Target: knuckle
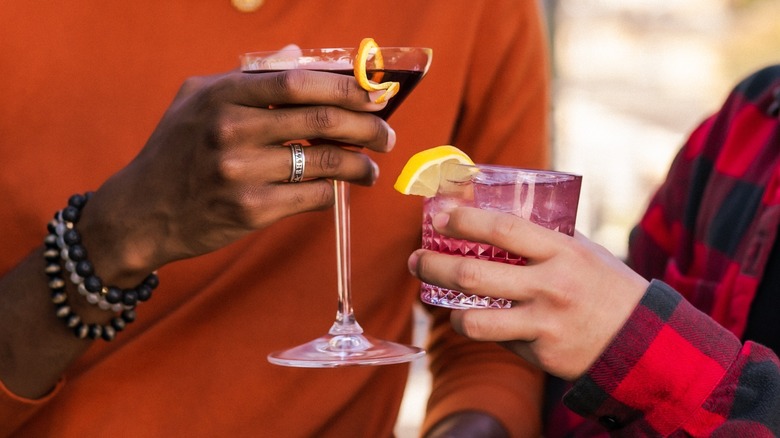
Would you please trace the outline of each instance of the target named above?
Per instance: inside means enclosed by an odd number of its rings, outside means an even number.
[[[359,91],[351,77],[345,76],[340,76],[333,89],[334,94],[336,99],[349,100],[355,98]]]
[[[505,241],[512,238],[516,231],[517,225],[514,216],[506,214],[508,215],[499,215],[495,220],[494,226],[489,228],[491,229],[490,236],[493,241]]]
[[[329,147],[322,150],[320,154],[317,157],[317,165],[325,172],[329,174],[334,172],[340,168],[344,158],[341,152],[335,148]]]
[[[549,287],[552,289],[552,295],[549,299],[554,301],[559,308],[568,309],[576,306],[578,299],[581,295],[577,290],[577,286],[576,283],[569,279],[569,276],[558,276],[562,278],[552,279]]]
[[[234,157],[229,154],[224,154],[217,159],[216,168],[216,177],[219,182],[224,183],[228,181],[238,181],[245,172],[245,165],[243,161]]]
[[[212,143],[213,145],[221,148],[238,143],[240,137],[239,132],[239,128],[235,120],[223,113],[221,113],[216,116],[212,130]]]
[[[430,278],[428,278],[428,274],[430,271],[430,266],[429,257],[427,252],[423,252],[419,257],[417,267],[417,272],[421,279],[426,281],[430,281]]]
[[[378,117],[372,118],[373,122],[372,127],[372,138],[377,141],[381,144],[387,144],[387,133],[384,122]]]
[[[191,110],[199,116],[184,119],[183,123],[189,127],[193,132],[202,131],[207,145],[213,148],[223,149],[240,142],[242,137],[242,120],[239,113],[229,104],[220,99],[220,91],[214,87],[207,87],[199,90],[195,93],[192,100],[193,104]]]
[[[461,321],[461,330],[463,335],[472,339],[480,340],[485,338],[485,330],[483,326],[481,318],[479,318],[479,312],[471,312],[467,311],[463,313]]]
[[[226,149],[239,143],[242,138],[240,121],[222,105],[215,105],[211,108],[214,113],[208,135],[208,142],[213,148],[220,149]]]
[[[292,202],[292,203],[296,208],[296,210],[305,210],[307,203],[307,198],[302,192],[298,192],[293,195]]]
[[[206,78],[203,76],[192,76],[185,79],[179,89],[179,94],[188,95],[202,88],[206,82]]]
[[[314,203],[315,207],[325,209],[323,208],[328,208],[333,205],[334,199],[334,194],[330,184],[325,181],[318,181],[318,184],[313,184],[313,195]]]
[[[591,259],[593,249],[568,236],[560,236],[567,241],[565,245],[561,245],[560,251],[564,251],[567,259],[579,261],[587,260]]]
[[[479,264],[471,260],[464,259],[459,261],[453,270],[454,280],[458,289],[469,291],[471,290],[480,284],[483,276]]]
[[[331,184],[327,181],[322,179],[305,182],[305,189],[294,192],[288,202],[290,207],[288,214],[295,214],[310,211],[327,209],[333,205],[334,196]]]
[[[223,102],[223,97],[225,90],[235,86],[235,78],[225,77],[215,79],[204,76],[198,76],[186,79],[182,88],[190,90],[190,94],[196,96],[196,106],[199,111],[206,111],[214,107],[219,107],[219,104]]]
[[[307,81],[305,72],[301,70],[296,70],[294,69],[285,71],[275,76],[275,80],[273,86],[277,94],[288,98],[296,96],[305,85]]]
[[[578,305],[582,295],[576,276],[564,275],[558,275],[556,276],[550,276],[545,286],[539,288],[537,295],[559,309],[569,309]],[[570,265],[568,269],[572,269]],[[578,272],[575,268],[574,272]]]
[[[253,228],[261,227],[266,222],[269,211],[265,206],[263,194],[252,188],[246,188],[232,200],[233,211],[233,215],[239,223],[244,224]]]
[[[312,108],[307,113],[306,122],[309,128],[320,134],[327,132],[339,124],[340,122],[339,112],[333,107],[321,106]]]
[[[264,125],[264,127],[269,128],[273,126],[285,126],[285,125],[296,121],[294,115],[286,111],[269,111],[266,113],[272,117],[272,123],[269,122],[268,125]],[[258,123],[263,123],[263,121],[258,121]]]

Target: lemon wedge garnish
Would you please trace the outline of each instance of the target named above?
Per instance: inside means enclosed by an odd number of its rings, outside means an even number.
[[[442,164],[449,162],[472,165],[474,164],[468,155],[456,147],[449,145],[443,145],[417,152],[409,159],[395,182],[394,187],[398,192],[407,195],[415,195],[429,197],[435,196],[438,189]]]
[[[371,38],[364,38],[359,45],[353,64],[354,75],[359,85],[366,91],[372,91],[385,90],[385,92],[376,99],[374,103],[382,103],[396,94],[400,88],[400,83],[391,81],[385,82],[379,82],[383,76],[382,72],[374,73],[370,81],[367,75],[366,66],[370,55],[374,54],[374,65],[377,70],[381,70],[384,66],[380,48],[376,42]]]

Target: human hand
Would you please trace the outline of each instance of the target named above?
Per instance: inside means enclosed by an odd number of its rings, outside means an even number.
[[[386,122],[369,113],[383,108],[385,104],[376,104],[351,76],[312,71],[293,70],[275,73],[252,74],[235,71],[207,77],[188,78],[143,149],[133,161],[103,184],[86,207],[79,226],[96,268],[104,278],[130,281],[174,260],[196,256],[215,250],[287,216],[328,207],[333,203],[332,186],[326,177],[366,185],[372,184],[379,173],[375,164],[366,154],[336,146],[346,144],[358,145],[374,151],[387,152],[394,146],[395,134]],[[291,151],[283,143],[304,139],[318,139],[316,145],[305,147],[305,182],[287,183],[291,170]]]
[[[514,303],[511,309],[474,309],[453,311],[450,318],[456,332],[476,340],[501,342],[507,348],[549,373],[571,381],[580,377],[597,358],[623,325],[643,295],[649,283],[604,248],[578,233],[573,237],[540,226],[510,214],[469,208],[458,208],[449,213],[442,213],[434,217],[433,224],[437,231],[448,236],[491,244],[526,258],[528,264],[520,266],[441,254],[426,250],[417,250],[408,258],[411,273],[424,281],[475,294],[512,299]]]

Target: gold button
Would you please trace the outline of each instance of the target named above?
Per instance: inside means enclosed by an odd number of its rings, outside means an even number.
[[[264,4],[265,0],[231,0],[232,5],[238,10],[242,12],[253,12],[260,8]]]

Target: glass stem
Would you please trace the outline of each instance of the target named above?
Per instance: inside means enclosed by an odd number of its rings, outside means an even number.
[[[333,180],[334,186],[335,203],[334,208],[336,237],[338,308],[336,320],[330,330],[330,335],[360,334],[364,331],[357,323],[354,316],[351,293],[351,259],[350,236],[350,216],[349,185],[343,181]]]

